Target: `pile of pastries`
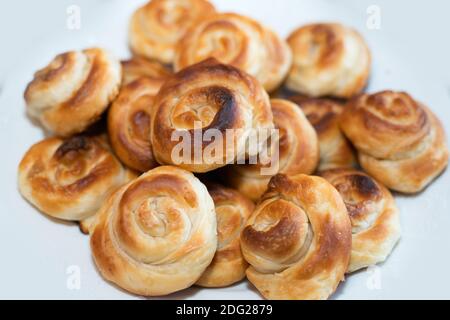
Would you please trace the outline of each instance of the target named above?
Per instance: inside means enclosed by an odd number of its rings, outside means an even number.
[[[128,61],[120,61],[103,48],[92,48],[60,54],[35,74],[24,93],[27,114],[45,129],[47,138],[30,147],[19,164],[18,183],[22,196],[43,213],[58,219],[80,222],[81,231],[90,235],[91,250],[96,266],[105,279],[132,293],[147,296],[166,295],[195,285],[205,287],[226,287],[247,278],[266,299],[328,299],[348,274],[386,260],[400,238],[399,212],[391,191],[412,194],[422,191],[446,168],[449,154],[442,125],[430,108],[406,92],[387,91],[364,93],[370,75],[371,57],[368,46],[357,31],[337,23],[319,23],[302,26],[283,39],[266,25],[240,14],[219,12],[207,0],[152,0],[135,11],[130,20],[129,40],[132,56]],[[245,150],[250,138],[246,133],[226,136],[237,149],[223,145],[222,161],[211,161],[204,155],[199,161],[177,164],[171,154],[177,143],[171,137],[207,128],[223,131],[230,129],[278,129],[279,167],[272,175],[262,175],[263,162],[236,164],[239,155],[256,156],[261,149]],[[194,153],[208,148],[208,142],[191,148]],[[194,122],[201,122],[201,128],[194,129]]]

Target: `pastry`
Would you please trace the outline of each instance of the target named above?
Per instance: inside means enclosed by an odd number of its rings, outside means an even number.
[[[224,287],[237,282],[245,278],[245,271],[248,266],[242,255],[240,247],[240,235],[241,231],[254,208],[254,204],[248,199],[235,190],[218,185],[220,184],[208,183],[207,188],[214,202],[217,221],[218,247],[213,260],[196,284],[205,287]]]
[[[226,167],[225,181],[231,186],[254,201],[257,201],[266,190],[270,178],[277,173],[284,173],[288,175],[293,175],[301,173],[310,174],[315,170],[319,161],[319,150],[318,139],[314,129],[308,121],[299,106],[292,102],[281,99],[272,99],[271,104],[275,128],[278,129],[279,137],[278,144],[275,144],[271,147],[278,148],[278,154],[273,153],[273,161],[263,163],[241,165],[237,164]],[[266,169],[273,168],[273,171],[262,172],[263,167]]]
[[[147,172],[115,192],[101,208],[91,234],[91,247],[94,260],[102,276],[121,288],[133,293],[146,296],[156,296],[169,294],[187,288],[197,281],[213,259],[217,247],[216,220],[213,201],[206,188],[192,173],[176,167],[168,166],[161,166]]]
[[[271,30],[263,26],[253,19],[241,15],[230,13],[221,13],[209,17],[193,25],[184,36],[177,48],[174,65],[176,71],[209,58],[213,57],[226,64],[230,64],[245,71],[255,77],[264,87],[268,92],[276,89],[286,77],[292,62],[292,57],[289,47],[285,41],[281,39]]]
[[[331,96],[347,98],[359,93],[365,88],[369,75],[371,61],[370,52],[364,40],[359,33],[355,30],[337,23],[320,23],[306,25],[294,31],[289,37],[287,41],[292,50],[293,62],[286,83],[288,88],[299,93],[312,97]]]
[[[246,148],[252,134],[258,137],[259,133],[269,131],[273,128],[272,115],[268,96],[260,84],[254,78],[242,71],[229,65],[220,64],[217,60],[211,58],[200,63],[186,68],[172,76],[166,81],[156,97],[152,109],[151,140],[155,157],[158,162],[164,164],[173,164],[193,172],[207,172],[233,162],[239,157],[249,157],[258,153],[266,141],[261,138],[252,148]]]
[[[430,109],[415,100],[408,94],[404,92],[383,91],[373,94],[366,94],[356,97],[349,102],[342,115],[341,122],[341,128],[358,151],[358,159],[363,169],[373,177],[392,190],[408,193],[414,193],[422,190],[447,167],[449,154],[444,131],[440,122]]]
[[[352,167],[356,165],[356,161],[353,148],[342,132],[339,126],[339,118],[344,108],[344,104],[331,99],[315,98],[305,98],[298,95],[288,98],[300,106],[305,115],[316,131],[319,139],[320,159],[318,170],[322,170],[334,168]]]
[[[214,14],[215,10],[212,4],[205,0],[152,0],[135,11],[131,18],[129,30],[129,39],[131,50],[136,54],[150,59],[154,59],[166,64],[172,63],[174,58],[176,45],[189,27],[198,21]]]
[[[27,86],[24,95],[26,101],[28,114],[39,121],[47,131],[59,136],[70,136],[82,132],[100,118],[101,114],[105,111],[109,104],[117,95],[121,81],[121,67],[120,62],[103,49],[97,48],[92,48],[81,51],[72,51],[57,55],[49,65],[35,73],[33,80]]]
[[[246,270],[247,278],[266,299],[304,299],[308,300],[327,299],[336,289],[340,281],[342,281],[350,259],[351,249],[351,223],[344,202],[336,189],[323,178],[300,174],[289,177],[280,173],[270,180],[269,187],[250,217],[241,234],[241,247],[245,258],[251,266]]]
[[[321,172],[321,176],[328,180],[339,192],[345,203],[352,225],[352,252],[348,272],[352,272],[362,268],[382,262],[387,258],[400,238],[400,228],[399,211],[391,194],[385,187],[363,172],[352,169],[332,169]]]
[[[120,62],[122,63],[123,77],[122,85],[126,85],[131,82],[139,78],[144,77],[152,82],[153,91],[155,96],[166,79],[171,73],[166,67],[159,63],[155,61],[148,60],[144,58],[140,57],[133,57],[133,58]]]

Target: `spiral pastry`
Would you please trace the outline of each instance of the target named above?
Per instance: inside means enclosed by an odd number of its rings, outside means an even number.
[[[339,127],[339,118],[344,108],[344,105],[334,100],[328,99],[310,98],[306,98],[299,96],[295,96],[288,98],[300,106],[305,115],[316,131],[319,139],[320,159],[318,170],[322,170],[336,168],[353,167],[356,162],[353,148],[342,132]]]
[[[19,189],[22,196],[44,213],[55,218],[78,221],[85,219],[95,214],[109,193],[130,180],[135,176],[130,171],[124,168],[114,155],[110,151],[105,139],[101,137],[76,136],[65,140],[57,138],[49,138],[35,144],[27,152],[19,164],[18,179]]]
[[[140,57],[134,57],[128,60],[122,61],[123,77],[122,85],[126,85],[133,81],[143,77],[151,81],[153,89],[153,95],[156,95],[162,85],[167,78],[171,74],[169,70],[161,64],[157,62],[148,60],[144,58]]]
[[[272,99],[271,104],[275,128],[279,130],[278,151],[279,149],[278,157],[273,157],[274,163],[263,164],[259,163],[255,164],[233,165],[227,167],[227,174],[224,175],[227,183],[249,198],[256,202],[266,190],[270,178],[276,173],[284,173],[288,175],[292,175],[301,173],[310,174],[315,170],[319,160],[319,150],[318,139],[313,127],[312,127],[299,107],[292,102],[281,99]],[[271,175],[263,174],[262,168],[267,167],[279,168]]]
[[[129,30],[129,38],[131,50],[136,54],[147,58],[154,59],[166,64],[172,63],[173,61],[177,44],[188,28],[200,20],[210,16],[216,12],[212,4],[205,0],[152,0],[140,8],[135,11],[131,19]]]
[[[292,54],[286,42],[278,37],[274,32],[261,25],[256,21],[247,17],[231,13],[223,13],[214,15],[197,23],[187,31],[177,48],[174,65],[176,71],[209,58],[213,57],[226,64],[230,64],[254,76],[268,91],[272,91],[278,87],[287,75],[292,61]]]
[[[268,95],[256,80],[244,72],[232,66],[221,64],[211,58],[200,63],[189,67],[177,73],[167,80],[155,98],[152,115],[151,138],[154,155],[158,162],[164,164],[174,164],[193,172],[206,172],[223,166],[234,161],[237,157],[243,154],[250,156],[259,152],[260,145],[248,151],[246,147],[252,133],[256,133],[273,128],[272,117]],[[189,141],[187,149],[179,153],[184,156],[174,160],[174,153],[178,153],[180,144]],[[211,133],[220,134],[220,137],[207,137]],[[173,138],[182,137],[182,141]]]
[[[351,224],[343,201],[336,189],[323,178],[300,174],[289,177],[279,173],[270,180],[268,191],[264,195],[248,220],[241,234],[241,246],[245,259],[251,264],[246,273],[248,279],[266,299],[327,299],[335,290],[344,277],[351,256]]]
[[[83,131],[90,125],[96,121],[106,109],[108,105],[117,95],[121,81],[121,67],[120,62],[111,56],[107,51],[97,48],[93,48],[80,51],[71,51],[59,55],[46,67],[36,72],[33,79],[26,88],[24,95],[26,101],[28,114],[39,121],[45,129],[59,136],[69,136]]]
[[[91,237],[91,249],[96,264],[103,277],[129,292],[146,296],[164,295],[187,288],[197,281],[213,259],[217,247],[216,220],[213,201],[206,188],[192,173],[176,167],[162,166],[149,171],[118,190],[101,208]]]
[[[114,151],[121,161],[131,168],[141,172],[147,171],[152,168],[156,167],[158,164],[154,158],[150,141],[150,119],[152,106],[154,99],[154,82],[146,78],[140,78],[122,87],[119,95],[110,108],[107,121],[108,125],[108,131],[112,146]]]
[[[400,192],[409,193],[419,192],[444,170],[448,162],[448,150],[442,125],[436,117],[428,108],[414,100],[409,94],[403,92],[383,91],[378,93],[369,95],[362,95],[351,100],[342,115],[341,122],[341,128],[358,151],[359,162],[366,172],[389,188]]]
[[[359,93],[364,89],[368,80],[371,61],[370,52],[364,40],[358,32],[345,26],[334,23],[326,24],[320,23],[307,25],[296,30],[289,36],[288,43],[292,50],[293,56],[293,63],[287,79],[287,88],[312,97],[325,96],[331,96],[347,98]]]
[[[245,278],[245,271],[248,266],[242,255],[240,247],[240,234],[248,218],[253,211],[254,205],[251,201],[233,189],[227,188],[217,184],[207,184],[208,191],[214,201],[217,221],[218,246],[213,260],[196,284],[205,287],[224,287],[237,282]]]
[[[352,272],[362,268],[382,262],[387,258],[400,238],[400,230],[399,211],[391,194],[387,189],[365,173],[352,169],[332,169],[321,172],[321,175],[331,183],[339,192],[345,203],[352,225],[352,252],[348,272]]]

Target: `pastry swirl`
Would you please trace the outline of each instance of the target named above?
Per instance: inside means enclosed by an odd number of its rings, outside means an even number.
[[[217,245],[216,226],[216,219],[213,202],[205,187],[192,173],[176,167],[162,166],[149,171],[115,192],[100,210],[91,237],[91,248],[95,263],[103,277],[129,292],[146,296],[165,295],[188,287],[195,283],[213,259]]]
[[[39,121],[45,129],[59,136],[70,136],[81,132],[98,119],[118,93],[122,75],[120,62],[114,58],[105,50],[98,48],[93,48],[80,51],[72,51],[57,55],[49,65],[35,73],[33,80],[27,86],[24,95],[26,101],[28,114]]]
[[[373,94],[366,94],[355,98],[350,101],[341,118],[341,128],[357,149],[359,161],[364,170],[389,188],[400,192],[411,193],[420,191],[446,168],[448,161],[448,150],[445,139],[445,134],[441,124],[434,114],[426,107],[416,101],[408,94],[404,92],[383,91]]]
[[[306,98],[299,96],[295,96],[288,98],[300,106],[305,115],[314,128],[318,136],[320,153],[320,162],[317,170],[324,170],[334,168],[354,167],[356,161],[353,148],[342,132],[339,126],[339,119],[341,114],[344,109],[344,105],[336,101],[330,99],[310,98]]]
[[[332,294],[343,279],[349,262],[351,251],[351,224],[344,203],[338,192],[325,179],[301,174],[289,177],[279,173],[271,179],[268,190],[264,195],[248,220],[241,236],[241,247],[245,258],[251,265],[247,271],[247,277],[265,298],[272,299],[326,299]]]
[[[103,137],[76,136],[65,140],[54,138],[48,138],[37,143],[30,148],[20,162],[18,174],[19,189],[23,197],[44,213],[53,217],[66,220],[80,221],[94,215],[109,193],[133,178],[133,174],[123,166],[111,152]]]
[[[299,106],[292,102],[281,99],[271,99],[271,105],[275,128],[279,130],[278,151],[278,157],[272,158],[276,163],[263,164],[259,163],[255,164],[233,165],[227,167],[227,174],[224,176],[228,184],[249,198],[256,202],[266,190],[270,178],[276,173],[283,173],[289,175],[293,175],[301,173],[308,174],[313,173],[316,168],[319,161],[319,150],[318,139],[314,129],[308,121]],[[271,175],[262,174],[261,168],[271,166],[275,168],[279,169]]]
[[[196,284],[205,287],[224,287],[237,282],[245,278],[245,271],[248,266],[242,255],[240,247],[240,234],[247,220],[254,208],[254,204],[248,199],[235,190],[216,184],[207,184],[208,191],[214,202],[217,221],[218,242],[218,246],[213,260]]]
[[[164,164],[175,164],[187,170],[194,172],[206,172],[223,166],[233,161],[242,154],[253,155],[259,152],[259,146],[250,150],[246,150],[246,145],[252,132],[259,132],[273,128],[272,117],[268,95],[257,81],[253,77],[234,67],[218,63],[215,59],[209,59],[189,67],[175,74],[167,80],[155,98],[152,114],[151,137],[154,155],[158,162]],[[173,159],[173,153],[181,142],[173,136],[185,138],[190,142],[187,152],[186,159]],[[218,133],[224,138],[219,141],[212,139],[208,142],[205,136],[209,133]],[[218,153],[206,152],[212,148],[219,149]],[[199,154],[197,160],[193,157]]]
[[[289,47],[285,41],[281,39],[271,30],[263,26],[254,20],[241,15],[230,13],[223,13],[214,15],[192,26],[182,39],[177,49],[174,64],[175,70],[179,70],[208,58],[213,57],[223,63],[232,65],[254,76],[264,87],[268,91],[272,91],[278,87],[287,75],[292,61],[292,57]]]
[[[205,0],[152,0],[140,8],[135,11],[131,19],[129,30],[129,35],[130,47],[135,54],[159,61],[166,64],[172,63],[174,58],[176,45],[185,33],[187,29],[198,21],[215,13],[215,10],[212,4]]]
[[[351,169],[332,169],[321,172],[321,175],[331,183],[339,192],[345,203],[352,225],[352,252],[348,272],[352,272],[362,268],[382,262],[387,258],[400,238],[400,230],[399,211],[391,194],[387,189],[372,178],[363,172]]]
[[[123,77],[122,85],[126,85],[133,81],[143,77],[151,81],[153,89],[153,95],[156,95],[162,85],[167,78],[171,74],[169,70],[161,64],[155,61],[151,61],[141,57],[134,57],[128,60],[122,61]]]
[[[360,34],[355,30],[336,23],[321,23],[307,25],[296,30],[290,35],[287,41],[292,50],[293,58],[293,63],[287,79],[287,87],[299,93],[314,97],[323,96],[350,97],[361,92],[366,85],[370,70],[371,59],[369,49]]]
[[[154,81],[147,78],[140,78],[122,87],[118,97],[113,103],[108,113],[108,131],[112,146],[119,159],[129,167],[141,172],[146,171],[159,165],[154,158],[151,145],[150,138],[151,109],[154,101],[155,87]]]

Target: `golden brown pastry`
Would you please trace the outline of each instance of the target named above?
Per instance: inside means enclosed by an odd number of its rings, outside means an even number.
[[[91,238],[91,249],[96,264],[103,277],[129,292],[146,296],[164,295],[187,288],[197,281],[213,259],[217,247],[216,220],[213,201],[206,188],[192,173],[176,167],[162,166],[151,170],[118,190],[100,209]]]
[[[210,16],[216,12],[212,4],[205,0],[152,0],[135,11],[131,19],[129,31],[129,35],[130,47],[135,54],[160,61],[166,64],[172,63],[175,55],[175,47],[188,28],[200,20]]]
[[[174,164],[193,172],[207,172],[235,161],[238,156],[246,153],[249,157],[259,152],[259,145],[250,150],[246,150],[246,144],[249,140],[251,134],[273,129],[272,116],[268,95],[259,83],[254,78],[242,71],[229,65],[220,64],[217,60],[211,58],[200,63],[189,67],[175,74],[167,80],[155,98],[152,115],[151,138],[154,155],[158,162],[164,164]]]
[[[288,38],[288,43],[292,50],[293,58],[293,63],[287,79],[287,88],[311,97],[326,96],[331,96],[347,98],[359,93],[364,89],[368,80],[371,61],[370,52],[364,40],[357,31],[337,23],[321,23],[306,25],[294,31]]]
[[[237,282],[245,278],[245,271],[248,266],[247,262],[243,258],[240,246],[240,234],[247,220],[254,208],[254,204],[248,199],[235,190],[216,184],[209,183],[207,186],[208,191],[214,201],[217,221],[218,246],[213,260],[196,284],[205,287],[224,287]]]
[[[48,138],[37,143],[28,150],[19,165],[18,178],[19,189],[23,197],[44,213],[53,217],[66,220],[80,221],[94,215],[109,193],[130,180],[135,176],[130,171],[126,169],[110,151],[104,137],[76,136],[65,140],[57,138]]]
[[[299,96],[295,96],[288,98],[300,106],[305,115],[316,131],[319,139],[320,159],[318,170],[322,170],[336,168],[352,167],[357,163],[354,155],[354,151],[351,145],[344,135],[339,127],[339,118],[344,108],[344,105],[336,101],[330,99],[306,98]]]
[[[321,172],[321,175],[331,183],[339,192],[345,203],[352,225],[352,252],[348,272],[352,272],[365,267],[376,264],[385,260],[391,252],[398,241],[401,233],[400,228],[399,211],[391,194],[385,187],[363,172],[352,169],[332,169]]]
[[[103,49],[97,48],[92,48],[81,51],[72,51],[57,55],[49,65],[35,73],[33,80],[27,86],[24,95],[26,101],[28,114],[39,121],[45,129],[58,136],[69,136],[83,131],[90,125],[99,119],[101,115],[118,93],[122,75],[120,62]]]
[[[383,91],[378,93],[362,95],[351,100],[342,115],[341,122],[341,128],[357,149],[359,161],[365,171],[390,189],[406,193],[413,193],[421,191],[437,176],[447,167],[449,154],[442,125],[435,115],[428,108],[416,101],[408,94],[404,92]]]
[[[148,170],[157,166],[158,164],[154,158],[150,141],[150,134],[151,112],[154,100],[155,89],[153,81],[147,78],[140,78],[122,87],[118,97],[113,103],[108,113],[108,131],[112,146],[119,159],[129,167],[138,171],[143,172]]]
[[[278,161],[276,155],[273,159],[274,163],[263,164],[259,163],[256,164],[232,165],[226,168],[225,181],[231,186],[254,201],[257,201],[266,190],[270,178],[277,173],[284,173],[288,175],[293,175],[301,173],[310,174],[316,169],[319,161],[319,150],[318,139],[314,129],[308,121],[299,106],[292,102],[281,99],[272,99],[271,104],[275,128],[279,130],[278,148],[279,147]],[[279,168],[274,173],[268,174],[262,172],[261,169],[270,167]]]
[[[223,13],[210,16],[194,25],[185,34],[177,48],[174,65],[176,71],[209,58],[213,57],[226,64],[230,64],[252,75],[269,91],[276,89],[286,77],[292,62],[292,54],[286,42],[278,37],[273,31],[263,26],[253,19],[241,15],[230,13]]]
[[[247,278],[266,299],[327,299],[336,289],[340,281],[342,281],[350,259],[351,249],[351,223],[344,202],[336,189],[323,178],[300,174],[289,177],[283,174],[278,174],[271,179],[268,190],[263,196],[247,223],[241,235],[241,247],[245,258],[251,265],[247,270]]]
[[[152,85],[154,93],[152,94],[156,95],[162,85],[168,76],[171,74],[169,70],[161,64],[155,61],[148,60],[144,58],[140,57],[134,57],[128,60],[122,61],[123,77],[122,85],[125,85],[139,78],[144,77],[152,81]]]

